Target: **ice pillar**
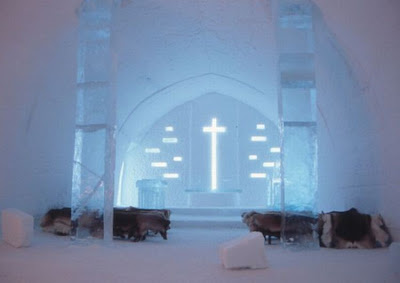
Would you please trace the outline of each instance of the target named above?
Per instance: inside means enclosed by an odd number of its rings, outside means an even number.
[[[282,139],[281,149],[282,169],[282,211],[285,216],[282,237],[284,243],[301,244],[314,244],[316,239],[312,235],[311,224],[303,224],[308,227],[296,227],[302,223],[295,223],[298,219],[290,217],[291,212],[302,212],[311,217],[315,210],[317,183],[317,149],[316,116],[316,95],[315,82],[314,53],[313,10],[313,4],[307,0],[282,0],[276,2],[277,22],[277,35],[279,55],[280,90],[279,99]],[[301,235],[291,230],[311,232],[307,235]]]
[[[79,34],[77,72],[77,90],[75,122],[75,141],[71,206],[72,238],[85,238],[91,236],[102,237],[106,240],[112,240],[112,219],[114,191],[115,141],[115,99],[112,87],[112,66],[111,50],[112,0],[84,0],[81,5],[79,12]]]

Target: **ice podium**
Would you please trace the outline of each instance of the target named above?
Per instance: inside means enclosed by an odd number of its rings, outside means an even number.
[[[17,209],[12,208],[2,209],[1,215],[2,225],[1,224],[2,231],[2,235],[3,241],[17,248],[30,246],[33,236],[33,228],[34,220],[32,216],[24,212]]]
[[[221,245],[219,250],[220,258],[224,267],[227,269],[242,269],[246,268],[253,269],[261,269],[267,267],[267,262],[265,252],[264,243],[265,239],[261,232],[251,232],[246,235],[241,237],[227,242]]]

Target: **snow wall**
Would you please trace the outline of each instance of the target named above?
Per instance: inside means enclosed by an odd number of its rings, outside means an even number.
[[[398,95],[400,58],[399,19],[400,4],[394,1],[327,1],[315,0],[321,12],[321,23],[316,30],[316,65],[318,98],[319,182],[318,206],[325,211],[336,209],[340,210],[355,206],[366,212],[381,212],[395,235],[399,236],[400,178],[396,168],[400,168],[399,127]],[[2,135],[0,142],[0,181],[0,208],[15,207],[38,216],[50,207],[70,204],[70,197],[74,128],[76,59],[78,18],[74,10],[81,4],[78,0],[57,2],[46,0],[26,1],[20,0],[0,2],[0,35],[2,42],[0,77],[0,131]],[[270,87],[265,78],[274,80],[274,46],[263,48],[269,40],[273,40],[272,34],[268,33],[270,5],[269,1],[248,1],[247,12],[255,11],[236,23],[243,33],[253,32],[252,41],[245,46],[235,44],[235,38],[218,39],[212,25],[207,23],[205,14],[193,19],[193,13],[188,13],[187,25],[203,22],[195,32],[203,33],[202,41],[192,44],[215,57],[220,40],[236,50],[243,48],[242,54],[253,53],[255,60],[236,61],[231,57],[224,66],[203,59],[180,56],[192,39],[182,40],[182,46],[171,46],[169,40],[157,35],[150,44],[154,49],[131,50],[132,59],[128,51],[124,66],[118,66],[120,70],[132,68],[135,72],[128,74],[132,89],[128,92],[138,94],[137,100],[129,102],[132,107],[148,95],[176,81],[217,69],[218,73],[236,78],[269,93]],[[140,24],[140,18],[128,14],[134,3],[121,8],[135,33],[124,38],[132,41],[135,34],[146,33],[146,26]],[[170,11],[184,16],[188,8],[183,1],[167,1]],[[167,43],[177,54],[154,54],[156,47]],[[142,4],[148,6],[146,18],[160,10],[156,1]],[[118,87],[120,103],[125,104],[123,92],[128,90],[121,83]],[[229,13],[240,13],[241,5],[236,2],[228,9]],[[229,31],[233,23],[221,21],[219,29]],[[220,1],[215,10],[226,9],[229,1]],[[131,111],[126,108],[119,112],[119,122]],[[158,28],[163,29],[161,17]],[[200,1],[193,1],[195,5],[200,5]],[[257,30],[265,27],[267,32]],[[172,71],[173,75],[164,75]]]

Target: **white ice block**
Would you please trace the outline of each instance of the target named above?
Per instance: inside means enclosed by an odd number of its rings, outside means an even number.
[[[391,264],[391,266],[394,272],[400,272],[400,242],[392,242],[389,248],[389,252]]]
[[[254,269],[267,268],[267,262],[265,254],[264,238],[261,232],[250,232],[248,235],[235,239],[225,243],[220,246],[220,257],[223,264],[225,268],[230,269],[247,268]]]
[[[33,217],[26,213],[16,209],[9,208],[2,210],[1,214],[2,220],[2,237],[5,242],[17,248],[30,246],[33,235]]]

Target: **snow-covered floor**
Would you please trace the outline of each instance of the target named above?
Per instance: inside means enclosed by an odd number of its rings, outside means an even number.
[[[109,245],[103,245],[101,241],[74,243],[66,237],[60,237],[36,231],[32,246],[28,248],[16,249],[2,242],[0,246],[0,283],[15,282],[156,282],[317,282],[400,282],[399,273],[392,270],[388,249],[364,250],[342,250],[324,249],[295,251],[284,249],[277,243],[270,246],[266,245],[265,250],[269,264],[268,269],[258,270],[227,270],[223,268],[218,256],[219,245],[249,232],[245,229],[222,229],[174,228],[169,231],[169,239],[165,242],[160,236],[150,237],[145,241],[137,243],[118,240]]]

